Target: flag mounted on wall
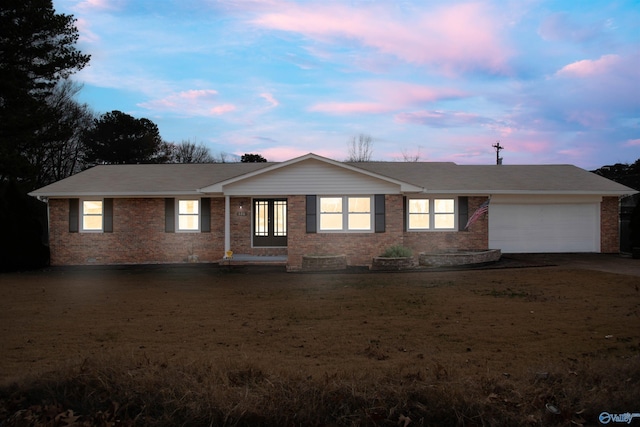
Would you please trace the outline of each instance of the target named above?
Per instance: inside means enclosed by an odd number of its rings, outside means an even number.
[[[484,214],[488,212],[489,205],[490,203],[491,197],[489,197],[484,203],[480,205],[469,219],[464,229],[466,230],[467,229],[475,222]]]

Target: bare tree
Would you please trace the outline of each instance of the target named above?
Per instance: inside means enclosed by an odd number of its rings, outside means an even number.
[[[348,152],[349,156],[347,161],[352,162],[366,162],[370,161],[373,153],[373,138],[369,135],[360,133],[358,136],[354,136],[348,143]]]
[[[69,79],[60,80],[45,99],[45,103],[40,107],[40,117],[47,118],[41,123],[41,127],[35,135],[39,143],[23,153],[30,161],[37,173],[37,182],[42,185],[63,179],[78,172],[84,168],[81,160],[84,150],[82,139],[83,132],[92,126],[94,115],[87,104],[81,104],[74,99],[82,86]]]
[[[417,151],[415,151],[412,153],[405,149],[402,150],[402,155],[404,163],[405,162],[416,162],[420,161],[421,155],[421,147],[418,147]]]
[[[228,156],[229,158],[228,153],[222,152],[220,152],[218,158],[218,162],[221,163],[228,163],[229,161]]]
[[[235,154],[224,152],[220,152],[217,157],[214,158],[214,162],[219,163],[237,163],[241,161],[241,156]]]
[[[197,145],[195,143],[188,140],[184,140],[178,144],[172,144],[171,161],[173,163],[213,163],[214,159],[210,152],[209,148],[205,146],[201,143]]]

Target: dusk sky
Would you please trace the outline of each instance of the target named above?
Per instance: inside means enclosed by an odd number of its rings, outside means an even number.
[[[282,161],[311,152],[337,160],[347,159],[347,141],[361,133],[373,137],[373,160],[395,161],[418,156],[421,161],[451,161],[461,164],[495,164],[495,141],[504,146],[504,164],[570,163],[590,170],[613,163],[631,163],[640,158],[640,1],[593,1],[491,0],[474,2],[411,0],[292,1],[276,0],[53,0],[55,11],[76,16],[80,51],[91,55],[90,65],[72,77],[84,85],[78,100],[88,103],[97,114],[118,110],[156,123],[164,140],[174,142],[186,140],[208,146],[213,155],[259,153],[271,161]]]

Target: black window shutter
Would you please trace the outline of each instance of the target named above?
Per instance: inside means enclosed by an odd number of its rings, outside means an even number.
[[[374,219],[375,225],[375,233],[384,233],[386,228],[385,219],[385,194],[378,194],[374,196],[374,211],[375,215]]]
[[[200,227],[201,232],[211,232],[210,222],[211,212],[211,207],[210,198],[201,198],[201,203],[200,218],[201,222]]]
[[[105,198],[103,201],[103,230],[105,233],[109,233],[113,232],[113,198]]]
[[[405,196],[403,196],[403,231],[407,232],[408,227],[407,223],[408,219],[407,206],[408,208],[407,197]]]
[[[306,233],[317,233],[317,199],[315,195],[306,195]]]
[[[165,198],[165,232],[170,233],[175,232],[175,202],[173,198]]]
[[[458,198],[458,231],[464,231],[464,228],[468,220],[468,197],[464,196]]]
[[[69,199],[69,232],[73,233],[77,233],[79,230],[79,199]]]

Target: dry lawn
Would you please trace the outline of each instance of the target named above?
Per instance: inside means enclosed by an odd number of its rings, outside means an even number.
[[[338,274],[289,274],[273,269],[190,266],[65,269],[0,275],[0,425],[66,425],[470,425],[596,425],[599,413],[640,412],[640,279],[636,276],[554,267],[433,272]]]

